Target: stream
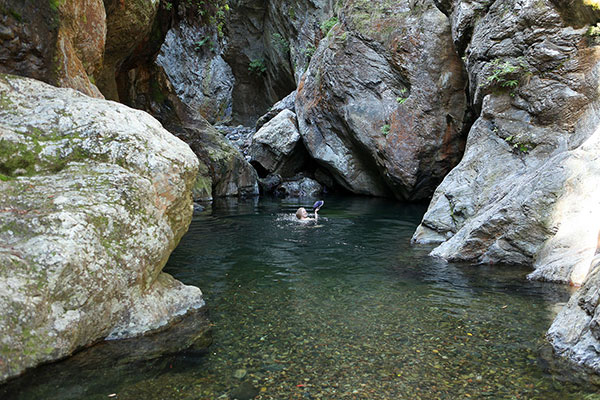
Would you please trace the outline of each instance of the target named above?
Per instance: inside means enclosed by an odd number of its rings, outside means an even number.
[[[255,199],[218,201],[194,218],[189,230],[164,269],[186,284],[196,285],[203,290],[212,326],[213,344],[207,351],[180,351],[166,355],[136,359],[139,342],[129,340],[127,350],[109,357],[95,346],[63,361],[38,368],[0,387],[1,399],[110,399],[195,399],[255,398],[260,399],[444,399],[468,398],[519,399],[600,399],[586,377],[555,368],[544,335],[559,308],[568,300],[572,289],[560,285],[526,281],[527,268],[508,266],[449,264],[428,256],[429,247],[411,246],[410,239],[425,210],[425,206],[405,205],[388,200],[357,197],[327,197],[317,224],[296,221],[294,214],[299,205],[309,206],[314,200]]]

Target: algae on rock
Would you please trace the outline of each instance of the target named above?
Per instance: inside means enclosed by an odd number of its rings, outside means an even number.
[[[20,148],[9,158],[0,155],[0,169],[5,179],[0,180],[0,305],[0,380],[20,374],[24,369],[69,355],[77,349],[107,337],[128,337],[163,328],[176,316],[204,305],[199,288],[186,286],[161,271],[172,251],[188,228],[192,213],[191,191],[198,171],[198,160],[189,147],[168,132],[148,114],[114,103],[88,97],[70,89],[59,89],[31,79],[2,75],[0,79],[0,94],[12,107],[0,107],[0,154]]]

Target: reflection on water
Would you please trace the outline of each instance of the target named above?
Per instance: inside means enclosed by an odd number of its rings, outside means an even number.
[[[208,353],[181,352],[148,361],[119,362],[114,368],[84,366],[68,361],[39,369],[0,389],[0,398],[103,399],[115,392],[119,399],[216,399],[220,398],[299,399],[408,399],[501,398],[578,399],[593,394],[595,388],[567,382],[573,377],[545,372],[544,335],[558,306],[569,298],[568,287],[525,281],[526,269],[447,264],[427,256],[428,248],[410,246],[409,240],[425,208],[369,198],[326,198],[317,224],[300,224],[293,215],[299,206],[309,206],[313,200],[219,201],[196,218],[165,269],[183,282],[201,287],[210,310],[214,342]]]

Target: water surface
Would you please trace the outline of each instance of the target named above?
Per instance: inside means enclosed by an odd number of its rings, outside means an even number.
[[[300,224],[293,215],[298,206],[312,204],[310,200],[253,200],[216,203],[194,219],[189,231],[171,257],[165,270],[185,283],[202,287],[210,312],[214,341],[208,352],[182,352],[141,362],[129,356],[112,364],[67,361],[38,369],[3,387],[6,398],[105,399],[114,392],[122,399],[227,399],[235,391],[262,399],[452,399],[460,398],[598,399],[593,388],[569,375],[549,373],[544,334],[557,310],[569,297],[568,287],[526,281],[526,268],[448,264],[426,256],[430,248],[410,246],[410,238],[426,208],[404,205],[385,200],[362,198],[327,198],[318,224]]]

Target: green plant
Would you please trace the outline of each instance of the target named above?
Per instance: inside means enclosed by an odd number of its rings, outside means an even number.
[[[250,61],[248,68],[248,71],[253,74],[258,76],[264,74],[267,70],[267,68],[264,59],[260,58],[259,59],[255,59]]]
[[[586,32],[587,35],[590,36],[600,36],[600,24],[596,24],[598,25],[590,26]]]
[[[400,104],[404,104],[408,98],[408,92],[407,88],[402,88],[400,91],[401,96],[396,98],[396,101]]]
[[[283,36],[278,33],[274,33],[272,36],[272,40],[271,41],[274,47],[278,49],[281,53],[286,54],[290,51],[290,43]]]
[[[504,88],[508,88],[515,89],[519,84],[520,78],[524,75],[530,73],[527,65],[523,58],[519,57],[517,60],[517,64],[514,64],[509,61],[503,61],[497,58],[492,62],[493,68],[491,75],[487,77],[487,82],[494,85]]]
[[[390,132],[391,127],[390,126],[389,124],[386,124],[381,127],[381,131],[384,136],[387,136]]]
[[[172,9],[173,5],[170,0],[163,0],[163,2],[165,10],[170,11]]]
[[[206,44],[209,44],[210,46],[210,50],[213,51],[214,49],[214,43],[209,36],[205,36],[200,40],[195,42],[194,45],[194,49],[197,51],[201,50]]]
[[[327,20],[322,22],[320,26],[323,35],[326,36],[333,27],[334,26],[340,21],[338,19],[335,15]]]
[[[520,142],[515,139],[513,135],[511,135],[504,139],[505,141],[513,146],[513,148],[523,153],[527,153],[531,149],[529,144]]]
[[[310,60],[314,54],[316,50],[316,48],[313,44],[309,44],[303,51],[304,55]]]
[[[49,2],[50,6],[53,11],[57,11],[60,6],[63,2],[65,0],[49,0]]]
[[[185,0],[185,4],[194,9],[203,22],[211,26],[215,26],[219,37],[222,38],[224,34],[223,30],[226,18],[226,14],[230,9],[228,2],[230,0]]]

